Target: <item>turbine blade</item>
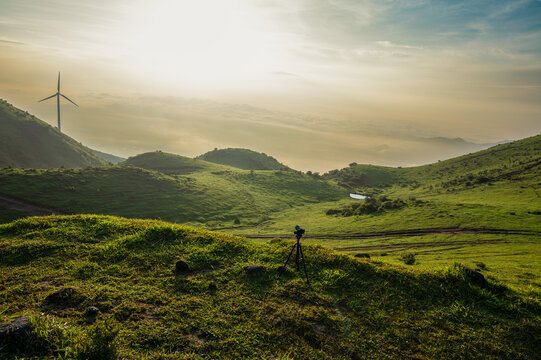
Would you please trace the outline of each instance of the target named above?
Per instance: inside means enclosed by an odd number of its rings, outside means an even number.
[[[50,96],[38,101],[38,102],[42,102],[43,101],[51,98],[57,96],[57,94],[54,94]]]
[[[72,103],[78,107],[79,107],[76,103],[71,100],[64,95],[62,94],[58,94],[63,97],[64,97],[64,98]]]
[[[60,71],[58,74],[58,84],[57,89],[59,93],[60,90]]]

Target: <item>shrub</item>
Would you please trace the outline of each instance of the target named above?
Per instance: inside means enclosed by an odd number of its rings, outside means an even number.
[[[486,270],[487,269],[486,264],[485,264],[482,262],[477,262],[475,263],[478,268],[482,270]]]
[[[415,264],[416,259],[414,253],[403,253],[400,258],[404,263],[408,265],[412,265]]]

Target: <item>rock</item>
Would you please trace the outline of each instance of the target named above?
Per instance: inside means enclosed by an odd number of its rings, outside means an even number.
[[[190,271],[190,268],[187,262],[183,260],[178,260],[175,265],[175,272],[178,273],[185,273]]]
[[[209,284],[208,288],[210,289],[208,290],[215,291],[217,290],[217,285],[216,281],[211,281]]]
[[[245,266],[244,269],[247,275],[252,276],[258,276],[263,274],[267,271],[265,266],[259,265],[247,265],[249,266]]]
[[[7,350],[14,351],[18,349],[24,348],[24,343],[28,336],[28,332],[30,331],[31,327],[30,320],[29,316],[22,316],[17,318],[10,322],[6,323],[0,325],[0,348],[3,348]]]
[[[68,307],[74,305],[78,303],[80,299],[75,288],[71,287],[66,287],[68,288],[63,288],[48,295],[44,300],[44,304],[48,305],[52,305],[60,307]]]
[[[362,258],[366,258],[370,259],[370,255],[367,253],[358,253],[354,255],[355,257]]]
[[[89,306],[85,311],[84,316],[88,318],[94,318],[99,314],[99,310],[97,307],[93,306]]]
[[[465,269],[465,272],[468,278],[474,283],[480,285],[484,285],[486,284],[486,280],[484,276],[478,271],[469,269]]]

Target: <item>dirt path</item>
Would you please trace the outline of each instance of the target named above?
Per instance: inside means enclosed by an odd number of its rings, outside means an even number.
[[[27,203],[16,199],[0,195],[0,207],[5,209],[21,211],[35,216],[51,215],[52,214],[62,215],[63,213],[56,210]]]
[[[381,250],[393,250],[405,248],[421,248],[428,247],[432,248],[436,247],[457,246],[469,245],[468,246],[474,245],[493,244],[501,242],[505,242],[505,239],[495,239],[493,240],[465,241],[441,242],[428,242],[406,243],[386,244],[382,245],[364,246],[358,246],[338,248],[334,248],[334,250],[343,251],[358,251]]]
[[[537,235],[541,236],[541,232],[536,231],[522,230],[490,229],[458,228],[429,228],[425,229],[398,230],[366,233],[329,234],[322,235],[320,234],[306,234],[304,238],[308,239],[349,240],[363,239],[395,237],[420,236],[428,235],[451,234],[498,234],[507,235],[511,234],[526,235]],[[292,234],[270,235],[241,235],[238,236],[255,239],[288,238],[294,237]]]

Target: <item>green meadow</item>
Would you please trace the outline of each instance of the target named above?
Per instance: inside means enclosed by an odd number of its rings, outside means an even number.
[[[216,150],[194,159],[159,151],[142,154],[113,165],[44,169],[7,166],[0,170],[0,305],[1,323],[22,315],[31,315],[31,330],[25,343],[0,345],[1,359],[345,359],[536,359],[541,341],[541,135],[464,156],[420,167],[398,168],[355,164],[323,174],[291,170],[267,155],[238,149]],[[311,284],[291,267],[281,277],[278,270],[293,245],[293,229],[298,224],[307,230],[302,242]],[[47,295],[66,288],[72,289],[64,300],[52,303]],[[243,267],[255,264],[263,265],[266,271],[251,277]],[[182,259],[189,264],[190,271],[175,273],[175,263]],[[50,210],[54,216],[32,217],[33,209]],[[16,116],[35,125],[32,117],[17,112]],[[368,196],[363,200],[350,199],[350,192]],[[99,308],[97,317],[87,315],[90,306]],[[9,200],[23,207],[16,209],[8,207]]]
[[[488,275],[486,281],[473,277],[470,266],[457,264],[439,269],[400,266],[376,259],[360,259],[317,245],[305,244],[310,285],[293,269],[280,276],[277,270],[294,243],[279,239],[259,244],[235,236],[152,220],[140,220],[88,215],[29,217],[0,226],[1,281],[0,286],[0,317],[4,321],[21,314],[31,314],[32,330],[23,346],[2,348],[2,358],[125,359],[198,359],[207,358],[240,359],[393,359],[416,358],[453,359],[534,359],[538,354],[541,306],[539,294],[526,289],[515,289]],[[72,288],[70,295],[56,301],[46,300],[50,293],[67,287]],[[260,263],[267,271],[255,276],[246,273],[243,266]],[[190,271],[175,272],[175,262],[181,258],[189,264]],[[89,305],[100,309],[96,318],[85,314]],[[491,262],[486,262],[485,274],[497,266]]]

